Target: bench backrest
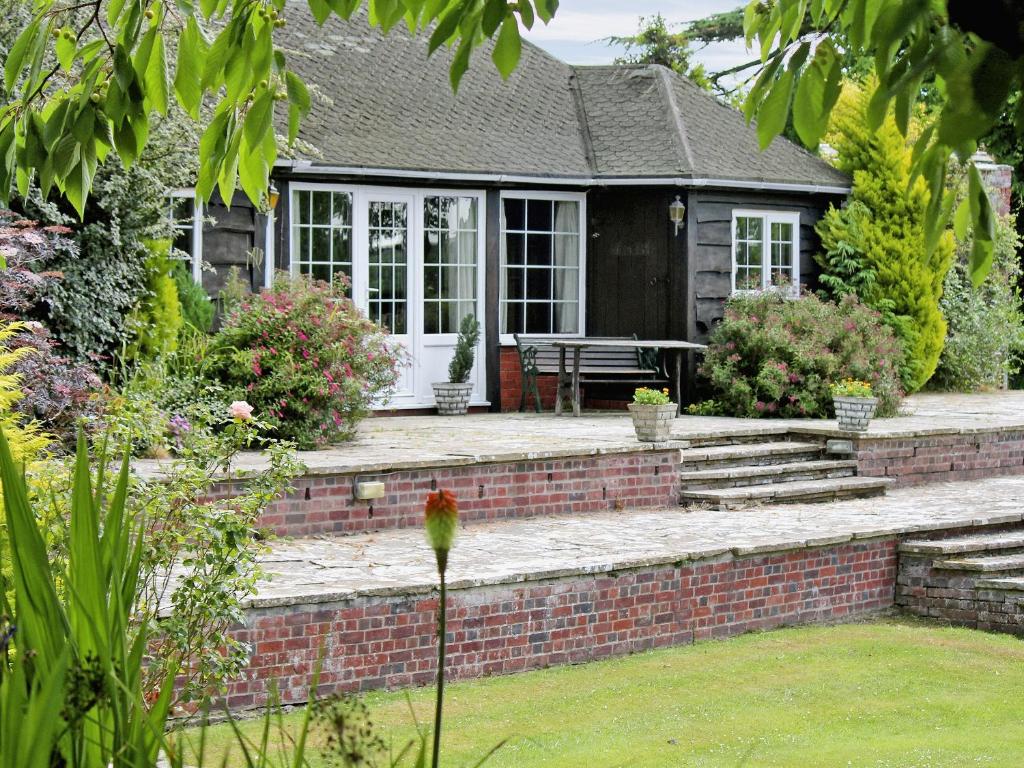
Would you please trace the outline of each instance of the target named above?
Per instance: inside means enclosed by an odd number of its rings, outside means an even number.
[[[635,348],[611,348],[595,346],[581,349],[581,367],[595,371],[606,369],[610,371],[656,372],[657,366],[643,366]],[[518,334],[514,334],[522,365],[526,370],[534,366],[539,373],[557,373],[559,369],[560,349],[543,340],[520,339]],[[566,349],[567,366],[571,367],[573,356],[573,349]]]

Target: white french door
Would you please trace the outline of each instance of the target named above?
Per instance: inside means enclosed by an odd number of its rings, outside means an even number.
[[[405,360],[395,392],[383,408],[422,408],[434,405],[432,383],[446,380],[462,317],[472,313],[484,326],[483,290],[484,194],[459,190],[433,190],[293,183],[290,210],[291,271],[329,280],[342,273],[351,278],[352,298],[368,317],[391,333],[394,345],[403,347]],[[472,403],[486,403],[483,328],[471,380],[474,384]]]

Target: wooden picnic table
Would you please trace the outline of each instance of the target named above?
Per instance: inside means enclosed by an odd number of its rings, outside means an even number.
[[[677,405],[677,415],[681,412],[682,388],[682,361],[685,353],[692,350],[705,350],[707,346],[691,342],[667,339],[659,340],[580,338],[576,339],[556,339],[549,342],[553,346],[559,349],[559,364],[558,387],[555,408],[556,416],[562,413],[562,403],[567,387],[571,396],[573,416],[581,416],[580,395],[580,368],[581,350],[591,347],[660,349],[674,355],[674,389]],[[567,368],[567,352],[570,348],[573,352],[573,362],[571,376]]]

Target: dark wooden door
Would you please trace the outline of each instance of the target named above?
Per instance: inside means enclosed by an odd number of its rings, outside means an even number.
[[[672,295],[669,240],[668,203],[664,191],[613,188],[593,191],[588,198],[589,235],[587,261],[587,331],[588,335],[629,336],[635,333],[640,338],[663,338],[669,335],[670,302]]]

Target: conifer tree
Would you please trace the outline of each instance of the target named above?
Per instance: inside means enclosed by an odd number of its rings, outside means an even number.
[[[911,185],[911,151],[890,114],[878,130],[870,130],[867,114],[872,89],[847,87],[835,111],[829,141],[837,151],[836,165],[853,176],[851,202],[841,210],[831,207],[817,227],[824,252],[817,257],[827,275],[832,275],[840,261],[847,276],[858,275],[858,280],[822,280],[828,294],[857,293],[865,303],[881,312],[902,343],[905,356],[899,372],[907,393],[920,389],[935,372],[948,328],[939,306],[946,274],[952,264],[955,246],[952,232],[947,231],[930,255],[926,246],[925,220],[929,194],[925,181],[919,178]]]

